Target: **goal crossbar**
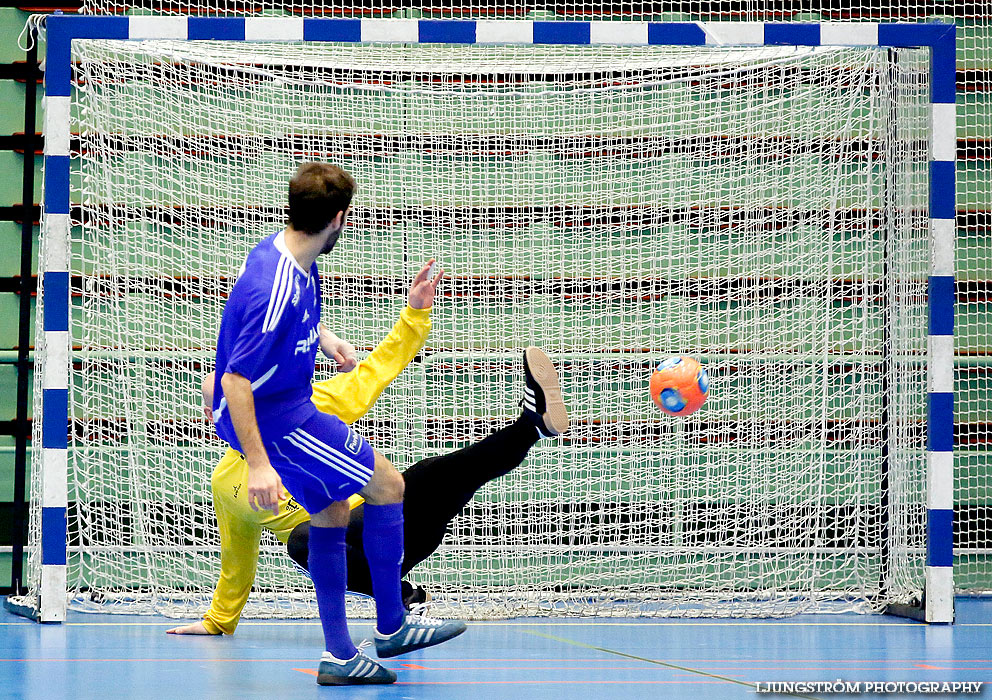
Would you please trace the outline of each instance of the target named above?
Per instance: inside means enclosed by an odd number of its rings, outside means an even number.
[[[925,593],[921,618],[933,623],[953,621],[953,364],[955,180],[955,26],[944,24],[877,23],[852,25],[847,23],[591,22],[277,18],[255,17],[210,18],[141,16],[107,17],[54,15],[47,18],[47,40],[43,218],[44,255],[40,265],[43,304],[42,425],[41,564],[37,618],[51,623],[66,619],[68,474],[67,470],[71,344],[69,335],[71,280],[68,245],[70,224],[70,97],[72,89],[71,43],[74,39],[365,42],[480,44],[559,44],[777,46],[868,46],[930,49],[931,121],[929,214],[930,218],[930,264],[927,293],[928,329],[926,528],[927,547]]]

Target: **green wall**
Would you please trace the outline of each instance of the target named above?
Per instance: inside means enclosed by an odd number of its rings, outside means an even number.
[[[21,224],[9,221],[0,221],[0,282],[5,283],[0,289],[0,420],[4,426],[15,419],[17,372],[12,362],[17,347],[19,295],[11,291],[10,279],[20,273]],[[24,131],[25,84],[11,80],[1,80],[0,88],[0,136]],[[0,65],[25,60],[25,53],[18,48],[18,37],[28,17],[28,13],[12,8],[0,8]],[[0,150],[0,208],[21,203],[22,177],[24,158],[22,154]],[[6,430],[0,436],[0,514],[8,513],[14,494],[14,437]],[[0,551],[0,589],[10,585],[11,554]],[[10,546],[9,520],[3,517],[0,521],[0,545]],[[36,162],[35,203],[41,198],[41,158]],[[39,88],[38,109],[38,130],[41,130],[41,92]],[[37,250],[35,246],[32,269],[37,270]],[[34,239],[37,245],[38,230],[35,226]]]

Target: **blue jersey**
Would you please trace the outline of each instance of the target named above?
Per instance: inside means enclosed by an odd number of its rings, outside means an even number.
[[[213,412],[217,434],[238,451],[242,449],[233,428],[221,382],[223,373],[236,373],[251,381],[257,422],[263,442],[270,443],[290,433],[312,417],[317,411],[311,400],[316,351],[319,345],[320,299],[320,282],[315,262],[307,273],[302,269],[284,244],[284,232],[264,238],[249,254],[224,308],[217,346]]]

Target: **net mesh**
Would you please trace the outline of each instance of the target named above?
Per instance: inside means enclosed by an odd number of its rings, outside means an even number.
[[[992,379],[987,364],[990,332],[986,315],[992,269],[992,194],[989,164],[992,154],[992,26],[986,4],[960,0],[932,3],[915,0],[879,0],[852,2],[833,0],[705,0],[642,2],[567,1],[551,3],[499,0],[469,0],[456,4],[431,0],[411,0],[344,2],[336,0],[261,0],[251,3],[240,0],[140,0],[122,3],[118,0],[85,0],[83,11],[96,14],[132,13],[234,15],[287,15],[300,16],[469,18],[640,21],[744,20],[749,21],[917,21],[952,20],[958,25],[958,50],[957,277],[962,294],[956,329],[957,358],[955,383],[957,436],[955,464],[955,584],[959,593],[992,591],[992,570],[989,555],[992,551],[992,484],[989,454],[989,407],[992,402]]]
[[[781,615],[819,608],[873,610],[920,596],[924,565],[928,93],[926,52],[870,49],[315,45],[75,41],[76,83],[72,105],[74,190],[69,555],[70,591],[79,607],[184,615],[207,601],[218,572],[218,545],[209,494],[210,472],[222,449],[200,413],[196,388],[209,368],[225,295],[244,256],[259,239],[283,226],[286,180],[301,160],[332,159],[354,174],[359,184],[351,225],[334,252],[321,261],[328,323],[367,350],[385,334],[403,306],[407,281],[433,255],[450,271],[421,360],[404,372],[357,427],[401,468],[481,438],[515,418],[522,387],[521,349],[531,343],[545,348],[559,366],[574,426],[566,437],[538,444],[521,467],[484,489],[453,524],[446,544],[411,576],[438,596],[437,610],[476,618],[547,614],[648,615]],[[650,403],[646,379],[656,361],[673,353],[701,357],[713,379],[709,403],[689,420],[664,418]],[[316,615],[308,585],[267,535],[248,616]]]

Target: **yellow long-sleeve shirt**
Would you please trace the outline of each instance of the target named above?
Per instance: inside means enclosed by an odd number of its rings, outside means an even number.
[[[247,464],[241,454],[230,447],[212,473],[211,482],[212,496],[221,538],[221,572],[210,607],[203,617],[204,627],[213,634],[234,632],[255,578],[262,529],[270,529],[283,544],[297,525],[310,520],[310,516],[291,496],[279,502],[279,515],[274,516],[270,510],[253,511],[247,500]],[[348,424],[355,422],[369,410],[382,392],[411,361],[423,345],[431,327],[428,309],[414,309],[408,306],[402,311],[400,318],[383,341],[351,372],[338,374],[328,380],[314,384],[312,400],[321,412],[335,415]],[[352,509],[363,501],[354,495],[351,500]]]

